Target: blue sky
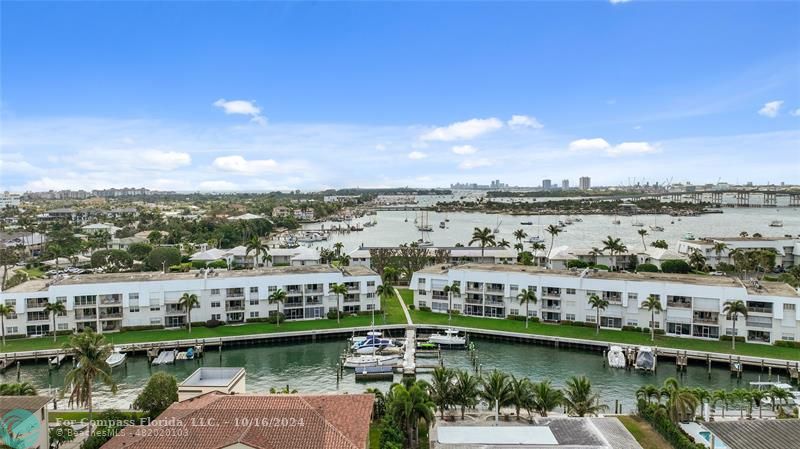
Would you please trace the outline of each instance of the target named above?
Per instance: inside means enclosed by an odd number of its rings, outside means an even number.
[[[701,182],[800,182],[800,2],[597,2],[370,2],[1,2],[0,7],[0,119],[0,188],[19,191],[134,186],[176,190],[256,190],[358,186],[444,186],[457,181],[486,182],[497,178],[516,185],[538,185],[543,178],[572,180],[587,174],[598,184],[626,184],[629,178]]]

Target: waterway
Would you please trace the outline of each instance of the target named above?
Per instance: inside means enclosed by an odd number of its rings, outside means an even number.
[[[800,235],[800,208],[724,208],[722,214],[708,214],[692,217],[673,217],[666,215],[643,215],[635,217],[616,217],[622,222],[618,225],[611,224],[615,216],[603,215],[571,215],[573,221],[577,218],[583,220],[567,227],[555,238],[554,247],[565,245],[575,249],[589,250],[593,247],[602,247],[601,241],[609,235],[620,238],[632,252],[643,250],[639,229],[647,229],[649,234],[645,239],[646,244],[658,239],[666,240],[670,249],[677,249],[678,241],[690,232],[697,237],[725,237],[738,236],[740,232],[759,233],[764,236]],[[362,231],[331,235],[328,241],[313,244],[314,247],[330,247],[337,242],[343,242],[345,251],[350,251],[362,246],[392,246],[417,240],[422,237],[438,246],[453,246],[458,243],[467,245],[475,227],[498,228],[497,240],[505,239],[512,244],[516,243],[512,232],[522,228],[530,236],[538,235],[545,239],[545,244],[550,247],[550,235],[543,230],[549,225],[565,219],[567,215],[516,216],[501,214],[469,213],[446,213],[428,212],[428,221],[434,230],[423,235],[417,230],[414,220],[421,213],[397,211],[379,211],[377,216],[368,216],[355,220],[350,224],[361,223],[375,219],[377,224]],[[342,223],[325,222],[305,225],[305,228],[319,229],[323,225],[327,230]],[[652,224],[664,227],[664,232],[655,232],[648,229]],[[773,220],[783,221],[783,227],[769,227]],[[632,226],[633,221],[641,221],[645,227]],[[446,229],[439,229],[439,224],[446,219]],[[520,222],[532,222],[532,225],[521,225]]]
[[[114,396],[106,386],[99,386],[95,394],[96,405],[102,408],[109,407],[128,408],[151,374],[162,371],[175,375],[180,382],[201,366],[245,367],[247,375],[246,382],[248,392],[267,392],[273,387],[279,389],[286,386],[304,393],[341,392],[363,392],[368,386],[387,390],[391,382],[355,382],[353,370],[346,370],[344,378],[337,382],[336,374],[339,356],[348,344],[346,340],[234,347],[206,353],[203,359],[192,361],[178,361],[173,365],[151,367],[144,356],[130,356],[124,366],[114,368],[114,377],[118,385],[118,392]],[[675,365],[671,361],[660,360],[656,374],[648,374],[605,367],[601,353],[527,344],[475,339],[482,372],[497,369],[519,377],[523,376],[535,381],[549,379],[560,388],[570,376],[586,375],[601,395],[602,401],[613,409],[615,400],[620,400],[627,412],[635,406],[635,391],[642,385],[653,383],[661,384],[668,377],[676,375]],[[684,384],[712,389],[746,387],[749,381],[757,380],[761,372],[747,370],[740,381],[731,376],[726,367],[712,367],[710,377],[705,366],[693,365],[680,378]],[[32,383],[43,392],[62,388],[64,376],[71,367],[69,362],[57,370],[49,371],[46,363],[21,365],[20,380]],[[446,367],[475,370],[466,351],[445,351],[443,358]],[[16,382],[16,371],[12,368],[0,376],[0,382]],[[66,399],[59,401],[59,408],[66,408]],[[400,382],[401,376],[397,373],[393,381]],[[428,375],[420,374],[420,378],[427,379]]]

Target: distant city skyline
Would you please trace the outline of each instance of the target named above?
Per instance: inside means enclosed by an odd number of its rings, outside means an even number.
[[[647,182],[738,183],[800,183],[800,42],[797,38],[799,2],[730,2],[723,8],[708,2],[627,2],[378,3],[292,2],[5,2],[0,17],[0,191],[91,190],[134,186],[163,191],[227,191],[318,190],[349,187],[445,187],[453,183],[487,183],[498,179],[510,185],[537,186],[546,178],[560,189],[565,178],[573,189],[587,175],[593,185],[626,185],[634,178]]]

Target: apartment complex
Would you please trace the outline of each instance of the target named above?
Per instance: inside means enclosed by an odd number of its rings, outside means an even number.
[[[679,253],[688,254],[694,251],[700,251],[707,259],[709,265],[717,266],[719,262],[732,264],[730,253],[737,249],[746,250],[757,250],[762,249],[771,250],[776,253],[776,267],[787,269],[800,263],[800,238],[794,238],[790,236],[782,237],[705,237],[695,240],[680,240],[677,249]],[[718,255],[714,246],[718,243],[724,244],[725,248]]]
[[[260,268],[255,270],[215,271],[211,270],[185,273],[128,273],[80,275],[48,280],[31,280],[0,293],[0,301],[14,306],[16,313],[5,320],[6,335],[43,335],[51,331],[52,319],[44,309],[48,302],[65,302],[67,312],[55,318],[57,331],[80,330],[89,327],[100,332],[111,332],[138,326],[177,327],[185,325],[186,313],[177,303],[184,293],[196,294],[201,305],[192,311],[192,321],[199,322],[214,319],[229,323],[240,323],[255,319],[266,318],[280,308],[288,320],[324,318],[328,311],[336,310],[337,297],[329,292],[332,284],[345,284],[349,293],[339,300],[343,313],[354,313],[380,308],[374,292],[381,279],[373,270],[362,267],[347,267],[341,270],[325,265]],[[281,288],[288,295],[283,305],[268,304],[269,295]]]
[[[740,316],[736,326],[737,335],[745,337],[748,342],[772,343],[778,340],[800,341],[800,316],[797,311],[800,300],[798,292],[787,284],[766,282],[745,284],[737,278],[655,273],[616,273],[586,269],[581,271],[551,270],[519,265],[490,265],[469,264],[458,266],[435,266],[416,272],[411,281],[417,307],[429,307],[436,312],[447,313],[448,297],[443,290],[446,285],[459,285],[461,293],[453,297],[453,309],[465,315],[498,318],[525,314],[525,306],[521,306],[517,298],[522,289],[535,291],[539,302],[529,305],[528,315],[548,322],[577,321],[595,323],[596,311],[589,306],[588,299],[592,294],[607,299],[610,305],[600,313],[600,326],[620,330],[623,326],[650,327],[650,312],[640,306],[649,295],[658,297],[664,310],[655,316],[654,326],[669,335],[716,339],[723,335],[732,335],[733,324],[722,312],[724,302],[732,300],[742,300],[747,304],[749,312],[746,320]]]
[[[21,200],[21,195],[15,193],[11,193],[5,190],[0,196],[0,209],[8,208],[13,207],[15,208],[20,206]]]
[[[517,255],[516,251],[510,248],[498,247],[485,247],[482,252],[481,247],[427,247],[426,249],[431,260],[431,265],[436,258],[437,251],[447,254],[448,264],[477,263],[500,264],[511,264],[516,263]],[[401,247],[367,247],[363,246],[349,253],[351,265],[360,266],[371,268],[372,264],[372,255],[371,250],[377,250],[381,249],[390,250],[399,250]]]

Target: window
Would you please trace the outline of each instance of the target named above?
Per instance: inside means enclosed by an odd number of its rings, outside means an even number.
[[[150,324],[153,325],[161,325],[161,318],[159,317],[153,317],[151,318],[150,319]]]
[[[519,310],[514,308],[513,308],[509,310],[509,315],[519,315]]]
[[[375,285],[375,281],[367,281],[367,287],[374,287]]]
[[[628,319],[627,321],[627,325],[632,326],[638,326],[638,320],[633,319]]]
[[[636,293],[628,293],[627,295],[627,299],[630,301],[634,300],[638,300],[638,294]]]
[[[259,316],[259,312],[257,311],[252,311],[249,313],[249,317],[252,318],[258,318]]]
[[[77,306],[95,305],[96,303],[96,297],[93,295],[82,295],[80,296],[75,296],[74,300],[74,304]]]
[[[268,288],[268,292],[271,293],[277,291],[277,286],[269,286]]]
[[[151,298],[150,301],[150,311],[160,311],[160,307],[159,300],[154,298]]]
[[[221,314],[211,314],[212,320],[217,320],[217,321],[221,320]]]
[[[790,334],[784,334],[781,336],[781,340],[790,341],[794,341],[795,339],[794,335]]]
[[[8,326],[10,327],[6,327],[6,333],[9,334],[15,334],[19,333],[18,327],[16,326]]]
[[[249,305],[253,306],[257,306],[259,303],[259,299],[255,298],[257,299],[250,299],[249,301]]]
[[[794,304],[787,303],[783,304],[783,310],[786,311],[792,311],[796,310],[796,305]]]
[[[371,299],[371,298],[375,298],[375,293],[367,293],[366,296],[366,298]]]
[[[138,302],[139,298],[139,294],[137,293],[128,293],[129,301],[134,301],[134,300]]]
[[[510,284],[510,287],[509,287],[511,291],[515,291],[519,290],[519,286],[516,284]]]
[[[461,304],[455,303],[457,304],[453,304],[453,310],[456,310],[461,311],[461,306],[462,308]]]
[[[366,309],[368,311],[370,311],[374,309],[374,304],[367,304]]]
[[[220,295],[220,289],[211,289],[211,294],[212,296],[216,296]]]
[[[565,316],[567,321],[575,321],[576,317],[575,314],[571,314],[567,313]]]
[[[586,318],[586,322],[595,323],[596,323],[596,316],[594,315],[588,315]]]
[[[587,297],[589,297],[596,294],[597,293],[593,290],[585,290],[587,291],[585,293]]]
[[[5,305],[11,307],[15,307],[16,305],[16,300],[14,299],[6,299],[5,301]]]
[[[537,311],[535,310],[529,310],[528,312],[528,316],[531,317],[537,317]]]
[[[217,308],[221,307],[221,302],[219,301],[212,301],[211,303],[211,307],[213,308]]]
[[[138,312],[140,311],[139,302],[139,295],[137,294],[129,294],[129,311],[132,312]]]
[[[130,305],[129,308],[129,312],[136,313],[140,312],[140,308],[137,303],[137,305]]]
[[[57,328],[57,330],[68,330],[69,328],[69,323],[58,323]]]
[[[572,288],[567,288],[566,290],[566,294],[571,295],[575,295],[576,293],[576,289]]]
[[[419,301],[419,307],[426,307],[427,305],[426,301]]]
[[[660,295],[658,294],[652,294],[652,293],[648,296],[653,296],[656,300],[660,300]]]
[[[250,287],[249,291],[250,291],[251,294],[257,294],[258,292],[258,287],[256,286],[254,287]]]
[[[420,289],[419,291],[418,289],[418,294],[422,295],[426,295],[427,294],[426,290],[422,289]]]

